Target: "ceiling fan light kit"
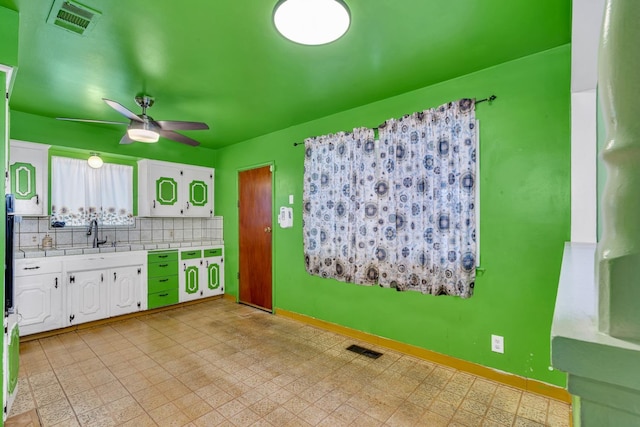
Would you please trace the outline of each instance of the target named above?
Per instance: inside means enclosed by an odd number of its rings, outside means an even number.
[[[130,139],[134,141],[146,143],[156,143],[159,139],[159,134],[154,131],[146,129],[129,129],[127,132]]]
[[[342,0],[280,0],[274,9],[273,20],[276,28],[281,35],[290,40],[303,45],[323,45],[337,40],[346,33],[350,25],[350,13],[348,8]]]
[[[120,144],[130,144],[133,142],[153,143],[158,142],[161,135],[164,138],[192,146],[198,146],[199,142],[191,138],[174,131],[177,130],[209,130],[208,124],[202,122],[180,121],[157,121],[147,115],[146,110],[154,104],[154,98],[147,95],[140,94],[135,97],[135,101],[142,109],[142,114],[139,115],[134,113],[118,102],[103,98],[103,101],[112,108],[130,120],[125,136],[121,139]],[[94,123],[101,123],[123,125],[127,125],[127,123],[89,119],[59,118],[59,120]]]

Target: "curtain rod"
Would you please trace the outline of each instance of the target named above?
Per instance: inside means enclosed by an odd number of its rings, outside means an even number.
[[[475,105],[476,104],[484,102],[489,102],[489,104],[497,98],[497,96],[496,95],[492,95],[487,98],[475,101]],[[304,145],[304,142],[296,142],[292,144],[295,147],[299,145]],[[378,127],[373,128],[373,129],[377,135]]]

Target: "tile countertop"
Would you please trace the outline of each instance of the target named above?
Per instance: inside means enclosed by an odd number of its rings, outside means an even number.
[[[200,241],[170,242],[142,242],[133,244],[125,243],[114,246],[108,245],[99,248],[79,247],[55,248],[44,250],[37,248],[14,249],[14,259],[50,257],[88,254],[109,253],[135,251],[192,247],[209,246],[224,246],[223,240],[202,240]]]

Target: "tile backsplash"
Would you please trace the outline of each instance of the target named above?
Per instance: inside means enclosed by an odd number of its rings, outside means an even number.
[[[223,241],[223,220],[221,216],[211,218],[135,218],[135,225],[128,227],[118,227],[100,226],[99,233],[99,240],[107,239],[105,246],[112,246],[114,242],[118,244],[169,243],[199,241]],[[87,227],[57,228],[50,228],[50,217],[23,217],[15,224],[15,231],[14,248],[20,250],[36,249],[41,248],[43,239],[47,234],[53,238],[53,248],[63,249],[92,246],[93,236],[87,236]]]

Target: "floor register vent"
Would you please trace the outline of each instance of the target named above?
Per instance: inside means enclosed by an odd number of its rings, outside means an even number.
[[[67,0],[55,0],[50,11],[47,21],[48,23],[80,35],[84,34],[94,26],[101,13],[75,1]]]
[[[362,347],[354,344],[346,348],[348,350],[356,353],[370,358],[375,359],[379,358],[383,354],[373,350]]]

